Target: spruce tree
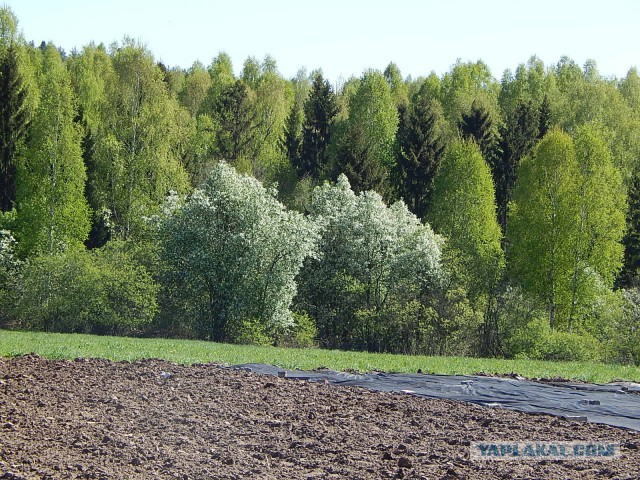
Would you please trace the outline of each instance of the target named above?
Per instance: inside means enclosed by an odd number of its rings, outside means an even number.
[[[540,139],[544,137],[551,127],[551,106],[549,98],[547,95],[545,95],[539,109],[539,119],[538,138]]]
[[[28,115],[24,105],[27,93],[23,85],[19,70],[17,49],[15,45],[10,45],[0,59],[0,212],[7,212],[13,208],[16,198],[16,168],[15,155],[17,146],[26,134],[28,123]]]
[[[396,164],[394,174],[396,186],[398,193],[416,216],[422,218],[427,208],[433,187],[433,182],[444,152],[444,143],[442,125],[443,120],[439,105],[425,96],[418,96],[409,107],[400,106],[399,113],[400,120],[397,136],[397,149]]]
[[[500,138],[498,130],[492,118],[490,113],[484,105],[476,99],[472,102],[471,110],[467,113],[463,115],[458,127],[464,139],[474,139],[478,145],[482,155],[489,165],[494,170],[496,161],[500,151]]]
[[[296,166],[299,165],[302,147],[301,129],[302,127],[302,113],[300,108],[295,104],[287,117],[284,128],[284,137],[281,141],[281,147],[292,165]]]
[[[539,126],[540,118],[537,110],[530,101],[519,101],[511,115],[507,116],[505,125],[502,130],[500,154],[493,169],[493,174],[496,193],[496,200],[498,211],[498,220],[503,232],[507,230],[507,208],[516,179],[517,168],[522,158],[531,154],[539,135]]]
[[[300,160],[295,164],[300,178],[307,175],[313,178],[319,178],[327,162],[327,151],[330,141],[331,127],[334,119],[338,112],[338,108],[335,95],[328,81],[324,79],[319,72],[314,78],[311,92],[304,105],[304,118]]]
[[[640,170],[637,169],[632,178],[628,191],[628,208],[626,220],[627,230],[623,239],[624,251],[624,262],[623,267],[617,282],[619,287],[637,287],[639,284],[638,280],[640,271]]]

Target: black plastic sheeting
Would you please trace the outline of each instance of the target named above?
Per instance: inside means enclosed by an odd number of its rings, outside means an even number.
[[[532,413],[545,413],[572,420],[598,423],[640,431],[640,384],[622,382],[603,385],[558,382],[547,383],[500,377],[380,373],[352,374],[327,370],[309,371],[285,370],[275,366],[260,364],[246,364],[230,367],[252,371],[257,373],[301,380],[324,381],[336,385],[363,387],[375,391],[400,392],[427,398],[437,398],[463,401],[489,407],[499,407]]]

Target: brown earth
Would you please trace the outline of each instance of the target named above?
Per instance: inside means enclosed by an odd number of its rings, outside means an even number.
[[[157,360],[120,364],[104,360],[48,361],[33,355],[9,359],[0,359],[0,478],[95,478],[254,479],[389,478],[467,479],[568,478],[640,478],[640,433],[606,426],[572,422],[545,415],[534,415],[450,401],[436,400],[257,375],[249,372],[224,369],[214,365],[181,366]],[[471,461],[469,442],[505,440],[621,442],[620,458],[600,461]]]

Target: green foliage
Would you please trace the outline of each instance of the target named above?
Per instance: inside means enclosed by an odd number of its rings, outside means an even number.
[[[129,255],[109,247],[92,252],[72,251],[60,255],[35,257],[24,265],[21,282],[17,287],[17,300],[13,313],[20,327],[48,331],[106,333],[134,333],[151,321],[157,310],[156,297],[158,289],[144,267],[135,264]]]
[[[547,320],[543,319],[535,319],[522,328],[514,332],[513,336],[505,339],[505,350],[515,358],[522,358],[551,361],[580,361],[597,362],[602,360],[602,348],[597,339],[586,333],[581,334],[565,332],[551,329]]]
[[[0,8],[0,230],[0,275],[0,322],[70,330],[147,332],[232,340],[237,342],[303,345],[314,343],[388,351],[523,355],[544,358],[587,358],[590,347],[605,359],[638,362],[634,287],[639,283],[638,208],[640,141],[640,77],[634,68],[622,79],[603,77],[591,59],[582,68],[566,56],[547,68],[536,56],[496,81],[485,63],[457,61],[445,75],[405,80],[393,62],[382,73],[371,70],[332,89],[319,71],[284,80],[273,57],[247,58],[237,79],[229,55],[220,52],[207,69],[197,62],[188,70],[159,63],[145,46],[128,38],[107,48],[92,43],[67,57],[52,45],[27,43],[9,6]],[[390,201],[401,196],[419,218],[427,217],[449,239],[445,244],[400,203],[388,207],[374,190]],[[292,314],[288,308],[296,292],[295,276],[306,257],[296,309],[310,314]],[[148,325],[157,308],[151,274],[163,281],[160,314]],[[225,160],[270,186],[271,190],[218,164]],[[489,164],[510,277],[500,275],[504,266]],[[171,196],[156,239],[149,218],[158,218],[168,192]],[[612,291],[623,260],[621,238],[624,232],[624,271],[617,282],[628,291]],[[276,202],[276,183],[283,203],[310,216],[310,222]],[[317,230],[322,232],[319,258],[312,257]],[[344,173],[337,186],[314,186]],[[460,133],[476,146],[455,139]],[[546,309],[550,325],[540,323]],[[204,183],[192,196],[182,197]]]
[[[599,289],[611,289],[623,262],[623,246],[621,242],[625,231],[625,214],[627,210],[626,197],[619,171],[614,167],[611,154],[604,140],[607,131],[594,124],[587,124],[577,129],[575,136],[575,145],[581,173],[579,188],[580,202],[579,231],[580,235],[574,247],[575,261],[572,283],[572,308],[570,322],[577,316],[581,303],[591,303],[588,298],[590,291]]]
[[[628,208],[626,216],[626,231],[623,239],[624,251],[624,262],[619,281],[620,285],[626,287],[636,286],[640,273],[640,168],[637,168],[634,173],[629,186],[628,193]]]
[[[495,169],[495,165],[500,155],[500,135],[498,125],[485,105],[476,99],[473,102],[469,111],[462,114],[462,118],[459,124],[459,129],[463,138],[475,141],[479,148],[481,153],[487,162]]]
[[[300,214],[288,211],[255,179],[238,173],[231,167],[223,163],[218,163],[201,189],[196,191],[181,205],[175,205],[160,227],[161,256],[167,267],[164,275],[165,293],[173,300],[175,322],[190,327],[193,335],[216,340],[233,340],[239,327],[249,320],[260,325],[267,332],[274,328],[291,324],[292,318],[288,308],[296,291],[294,279],[305,258],[313,252],[316,231]]]
[[[607,353],[611,356],[607,360],[616,363],[632,365],[640,365],[640,292],[636,287],[622,292],[623,301],[621,311],[612,317],[608,326],[609,331],[605,338],[608,345]]]
[[[81,246],[89,232],[89,210],[84,194],[86,172],[82,157],[80,129],[74,121],[76,110],[70,79],[57,50],[51,44],[45,48],[41,75],[42,81],[40,102],[34,116],[25,148],[21,154],[17,172],[17,212],[16,235],[20,242],[21,255],[56,254],[71,248]]]
[[[393,148],[399,120],[397,110],[392,97],[390,88],[385,79],[379,72],[370,70],[363,75],[353,96],[349,98],[349,116],[340,129],[336,145],[337,171],[345,174],[356,192],[375,190],[381,193],[386,193],[388,180],[388,171],[394,163]]]
[[[445,117],[453,128],[458,125],[462,119],[463,114],[470,111],[474,101],[479,101],[486,107],[495,123],[499,123],[498,96],[500,86],[493,77],[487,65],[481,61],[463,63],[458,59],[449,72],[445,73],[434,92],[444,109]]]
[[[187,73],[184,86],[181,90],[179,96],[180,104],[184,106],[195,119],[212,83],[211,77],[208,73],[203,65],[199,62],[195,62]]]
[[[306,313],[302,313],[292,312],[294,321],[292,325],[276,330],[275,335],[275,345],[288,348],[311,348],[315,347],[317,342],[318,332],[314,319]]]
[[[21,271],[22,263],[15,253],[16,247],[16,242],[14,238],[8,230],[0,229],[0,326],[10,326],[12,322],[12,318],[11,311],[16,302],[17,286],[21,279]]]
[[[463,285],[473,298],[488,294],[499,282],[504,264],[504,256],[500,245],[501,232],[496,220],[495,197],[491,175],[488,166],[475,143],[457,140],[449,146],[435,180],[433,199],[428,216],[436,230],[447,238],[448,245],[459,254],[459,266],[468,276]]]
[[[186,173],[179,162],[180,152],[174,146],[183,144],[183,131],[176,126],[175,119],[181,117],[177,101],[171,97],[163,80],[163,73],[145,48],[130,39],[125,39],[121,45],[114,44],[111,49],[109,62],[97,51],[96,63],[87,58],[88,65],[96,64],[97,73],[90,68],[81,70],[79,81],[92,85],[94,77],[100,79],[93,94],[87,96],[95,105],[99,126],[90,131],[94,147],[91,153],[89,175],[89,191],[91,195],[91,205],[96,212],[108,212],[109,227],[114,236],[127,239],[138,234],[144,223],[144,217],[156,213],[169,190],[186,191],[188,182]],[[86,110],[81,96],[81,107]]]
[[[536,147],[533,157],[523,160],[518,171],[518,178],[513,195],[513,202],[509,211],[508,237],[510,242],[509,263],[512,276],[527,291],[541,299],[548,308],[550,328],[555,329],[557,313],[565,327],[569,316],[571,297],[571,283],[574,261],[574,246],[579,233],[579,197],[578,184],[580,172],[573,142],[568,135],[557,130],[551,130]]]
[[[514,276],[527,290],[542,299],[547,306],[551,329],[560,326],[571,331],[575,323],[584,319],[598,295],[610,288],[622,262],[622,250],[621,241],[624,230],[625,199],[620,174],[613,166],[610,154],[596,125],[588,125],[577,130],[575,144],[569,136],[557,130],[549,132],[537,146],[533,157],[522,162],[515,190],[509,225],[510,251],[510,265]],[[561,323],[556,325],[556,312]]]
[[[500,155],[495,157],[494,165],[491,165],[496,191],[496,200],[498,211],[498,220],[503,232],[507,232],[508,205],[511,200],[512,194],[516,179],[516,172],[522,159],[531,155],[536,143],[541,135],[540,125],[541,119],[541,113],[530,100],[526,101],[522,100],[506,115],[505,122],[501,130],[501,140]]]

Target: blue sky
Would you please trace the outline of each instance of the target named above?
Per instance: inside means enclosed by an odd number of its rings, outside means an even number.
[[[601,73],[608,76],[624,76],[631,66],[640,66],[640,2],[633,0],[592,1],[554,0],[523,1],[515,0],[385,0],[329,0],[308,2],[301,0],[181,0],[4,0],[17,14],[24,37],[35,42],[51,41],[68,51],[91,42],[110,44],[128,35],[144,42],[157,58],[169,66],[189,67],[196,59],[207,65],[218,52],[225,51],[231,56],[237,73],[248,56],[263,58],[268,53],[276,59],[280,72],[286,77],[293,77],[301,66],[310,71],[319,67],[332,81],[360,74],[367,68],[384,69],[390,61],[395,62],[404,76],[426,76],[432,71],[442,75],[459,58],[465,61],[483,59],[498,80],[506,68],[512,69],[535,54],[547,64],[557,62],[562,55],[567,55],[581,65],[589,58],[596,60]]]

